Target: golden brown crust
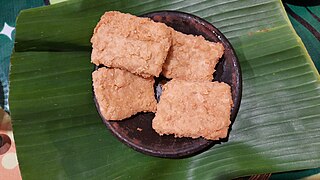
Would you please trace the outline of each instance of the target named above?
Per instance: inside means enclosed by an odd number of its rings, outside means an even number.
[[[172,45],[164,65],[162,73],[165,77],[170,78],[175,78],[187,80],[191,80],[212,81],[213,77],[214,69],[219,60],[222,56],[224,52],[224,46],[220,43],[215,43],[207,41],[201,36],[186,35],[180,32],[174,31],[172,28]]]
[[[156,112],[156,100],[154,96],[154,87],[153,89],[154,79],[152,78],[143,78],[139,76],[132,74],[128,71],[122,70],[115,68],[100,68],[93,72],[92,75],[95,96],[100,108],[100,111],[103,117],[108,120],[121,120],[129,117],[139,112]]]
[[[102,64],[109,67],[114,67],[124,69],[136,74],[142,75],[143,77],[157,76],[157,78],[162,70],[162,66],[165,60],[171,45],[171,32],[165,24],[155,22],[147,18],[142,18],[114,11],[110,11],[105,13],[95,28],[93,36],[91,40],[93,48],[91,58],[92,63],[97,65]]]
[[[193,82],[174,79],[164,85],[162,94],[160,98],[160,101],[157,105],[157,110],[152,126],[159,135],[168,134],[173,134],[177,137],[189,137],[194,138],[203,137],[212,140],[218,140],[219,138],[223,138],[227,136],[228,128],[230,124],[230,115],[232,103],[231,90],[230,86],[224,83],[214,82]]]

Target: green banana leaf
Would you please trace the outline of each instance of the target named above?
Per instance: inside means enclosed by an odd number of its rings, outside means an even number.
[[[20,169],[24,179],[198,179],[227,179],[254,174],[287,171],[320,167],[320,81],[319,76],[305,48],[293,29],[279,0],[168,0],[160,1],[154,0],[140,1],[118,0],[72,0],[50,6],[23,11],[18,17],[15,50],[11,59],[10,90],[9,99]],[[240,61],[243,75],[243,97],[239,113],[233,125],[228,141],[214,146],[208,150],[195,156],[183,159],[167,159],[148,156],[133,150],[120,142],[106,129],[97,112],[93,100],[91,77],[93,66],[90,62],[91,45],[89,41],[94,27],[103,13],[110,10],[118,10],[138,15],[155,10],[178,10],[194,14],[207,20],[217,27],[229,38],[235,49]]]

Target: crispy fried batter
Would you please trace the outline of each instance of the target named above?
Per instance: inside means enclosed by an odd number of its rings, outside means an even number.
[[[186,35],[180,32],[174,31],[172,28],[172,45],[164,65],[162,73],[165,77],[170,78],[175,78],[187,80],[193,80],[212,81],[213,77],[214,69],[219,60],[222,56],[224,52],[224,46],[220,43],[215,43],[207,41],[201,36]]]
[[[102,64],[109,67],[114,67],[124,69],[136,74],[141,75],[145,77],[156,76],[158,77],[162,70],[162,66],[165,60],[171,45],[171,30],[164,24],[155,22],[147,18],[142,18],[114,11],[111,11],[104,14],[94,30],[94,34],[91,40],[93,48],[91,58],[92,63],[97,65]]]
[[[108,120],[121,120],[129,117],[139,112],[156,112],[156,100],[154,96],[154,87],[153,89],[154,79],[152,78],[143,78],[139,76],[132,74],[127,71],[114,68],[115,69],[105,68],[100,68],[92,73],[93,83],[96,100],[99,105],[100,111],[103,117]]]
[[[157,106],[157,111],[154,119],[153,120],[152,126],[155,131],[161,135],[166,134],[173,134],[177,137],[190,137],[194,138],[203,137],[210,140],[218,140],[219,138],[223,138],[227,136],[228,128],[230,124],[230,113],[232,105],[231,89],[230,86],[224,83],[214,82],[194,82],[174,79],[164,85],[162,94],[160,98],[160,101]]]

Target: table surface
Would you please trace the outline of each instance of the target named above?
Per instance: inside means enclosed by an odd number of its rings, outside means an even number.
[[[8,143],[0,148],[0,179],[21,179],[21,177],[17,159],[10,117],[5,111],[9,111],[8,102],[8,95],[9,91],[8,84],[8,80],[10,57],[14,43],[15,29],[15,20],[20,10],[30,8],[47,5],[49,0],[27,0],[29,1],[14,0],[8,1],[4,0],[0,0],[0,79],[0,107],[1,105],[0,114],[0,135],[4,137],[4,141]],[[320,68],[320,2],[316,1],[306,1],[284,0],[283,2],[285,9],[292,24],[298,35],[299,35],[307,49],[307,50],[319,72]],[[299,171],[273,174],[270,178],[275,180],[279,179],[298,179],[302,178],[311,179],[320,179],[320,168],[314,169]],[[51,0],[51,4],[60,2],[66,0]],[[4,143],[1,141],[0,145]]]

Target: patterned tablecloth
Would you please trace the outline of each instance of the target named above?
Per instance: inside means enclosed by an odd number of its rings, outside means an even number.
[[[10,117],[5,111],[9,112],[8,98],[9,90],[9,81],[8,76],[10,68],[10,56],[14,45],[15,29],[15,24],[16,18],[20,10],[30,8],[41,6],[49,4],[49,0],[0,0],[0,83],[0,137],[0,179],[21,179],[16,153]],[[320,69],[320,1],[306,1],[284,0],[284,6],[288,14],[290,20],[296,31],[304,43],[319,72]],[[294,172],[273,174],[270,179],[298,179],[306,177],[316,179],[320,179],[320,168]],[[51,0],[51,3],[57,3],[64,0]]]

